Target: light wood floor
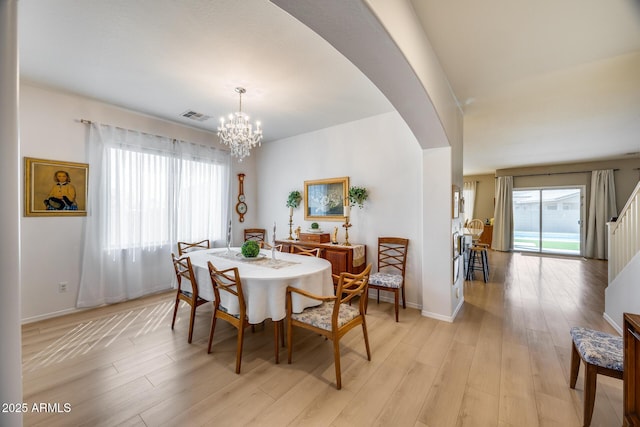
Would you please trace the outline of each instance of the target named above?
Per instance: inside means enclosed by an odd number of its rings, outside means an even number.
[[[491,252],[491,283],[465,282],[465,304],[453,324],[422,317],[417,309],[401,310],[400,323],[394,323],[392,305],[369,303],[368,326],[373,360],[368,363],[360,329],[352,330],[342,341],[343,390],[336,391],[331,342],[302,331],[295,331],[293,365],[286,364],[286,351],[281,352],[284,363],[274,365],[272,324],[247,333],[241,375],[234,374],[235,330],[220,321],[210,356],[206,352],[211,310],[208,305],[199,308],[192,345],[187,344],[188,309],[182,308],[174,332],[170,328],[173,292],[23,326],[24,402],[59,404],[59,413],[26,413],[24,425],[63,426],[96,425],[156,426],[243,425],[276,426],[292,425],[343,426],[581,426],[584,366],[575,391],[567,387],[570,362],[570,326],[579,325],[616,333],[602,318],[606,262]],[[609,427],[622,425],[622,381],[600,376],[592,425]],[[64,403],[70,404],[70,412],[65,412]]]

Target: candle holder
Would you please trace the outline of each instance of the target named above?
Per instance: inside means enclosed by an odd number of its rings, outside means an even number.
[[[349,222],[349,216],[345,216],[345,224],[341,225],[345,228],[345,242],[342,244],[345,246],[351,246],[348,239],[349,235],[348,230],[351,226],[351,225]]]
[[[293,231],[292,228],[293,222],[292,218],[292,214],[290,214],[289,227],[289,238],[288,236],[287,240],[294,240],[293,236],[292,235]]]

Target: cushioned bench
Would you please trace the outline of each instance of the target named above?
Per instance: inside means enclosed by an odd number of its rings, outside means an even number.
[[[620,379],[623,379],[623,338],[614,335],[581,327],[573,327],[570,332],[573,341],[571,363],[570,387],[574,390],[579,371],[581,359],[585,365],[584,396],[584,410],[583,423],[585,427],[590,425],[592,416],[596,392],[596,376],[600,374]]]

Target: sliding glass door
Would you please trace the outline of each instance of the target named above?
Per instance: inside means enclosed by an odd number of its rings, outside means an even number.
[[[582,255],[583,229],[583,187],[563,187],[561,188],[541,188],[513,190],[514,236],[514,250],[577,255]]]

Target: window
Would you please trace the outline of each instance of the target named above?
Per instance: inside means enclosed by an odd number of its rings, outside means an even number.
[[[229,212],[230,170],[230,157],[228,152],[211,147],[112,126],[93,123],[90,128],[88,150],[90,168],[89,189],[89,209],[86,221],[83,263],[77,302],[77,307],[86,307],[115,302],[169,289],[175,279],[171,257],[177,241],[223,240]]]
[[[582,251],[582,243],[584,239],[582,224],[582,208],[581,203],[583,191],[583,187],[550,187],[552,188],[513,189],[514,225],[514,250],[580,255]]]
[[[226,180],[222,177],[227,173],[225,165],[204,160],[175,158],[165,153],[143,152],[131,148],[109,147],[106,151],[106,179],[108,192],[106,199],[107,220],[106,225],[106,249],[149,248],[171,244],[175,241],[200,240],[204,238],[221,239],[224,221],[222,217],[224,189],[220,187]],[[174,211],[173,203],[179,208]]]

